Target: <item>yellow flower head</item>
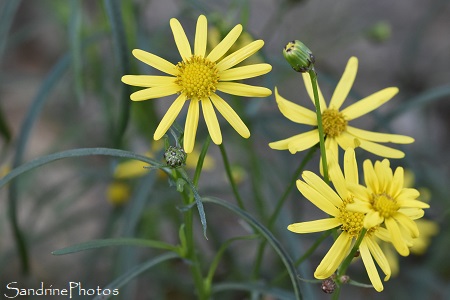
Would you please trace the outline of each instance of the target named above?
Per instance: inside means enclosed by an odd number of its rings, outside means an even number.
[[[355,57],[351,57],[348,62],[345,70],[331,98],[329,105],[326,104],[319,87],[318,90],[322,120],[325,136],[325,148],[330,151],[333,157],[337,162],[338,154],[338,145],[343,149],[359,147],[380,156],[390,158],[400,158],[404,157],[404,152],[377,143],[390,143],[406,144],[414,142],[413,138],[401,135],[372,132],[356,128],[349,125],[349,122],[376,109],[380,106],[388,101],[398,93],[398,88],[392,87],[386,88],[367,97],[343,109],[341,107],[348,95],[354,82],[356,76],[358,65],[358,59]],[[275,97],[279,108],[282,114],[290,120],[297,123],[317,126],[317,122],[316,113],[299,105],[289,101],[279,95],[278,90],[275,88]],[[288,149],[292,154],[310,148],[319,142],[319,136],[318,129],[313,130],[282,140],[270,143],[269,146],[273,149],[280,150],[284,150]],[[302,73],[307,92],[314,104],[314,98],[309,73]]]
[[[168,130],[181,110],[185,102],[190,100],[184,132],[184,151],[189,154],[193,150],[198,123],[200,107],[200,102],[207,127],[212,140],[217,144],[222,144],[222,137],[215,109],[221,114],[242,137],[248,138],[250,133],[247,127],[229,104],[218,95],[216,91],[247,97],[265,97],[270,95],[271,91],[267,88],[238,83],[232,81],[256,77],[267,73],[272,69],[271,65],[265,63],[232,68],[258,51],[265,43],[261,40],[257,40],[227,56],[222,58],[233,45],[242,31],[242,25],[236,25],[228,34],[210,53],[206,56],[207,36],[207,20],[204,15],[200,15],[197,22],[194,46],[193,52],[182,26],[176,18],[170,19],[170,24],[176,45],[182,60],[175,65],[170,62],[153,54],[137,49],[132,52],[135,57],[145,63],[172,76],[134,75],[126,75],[122,77],[122,81],[127,84],[147,88],[136,92],[130,96],[131,100],[138,101],[168,96],[174,94],[179,94],[168,110],[154,133],[154,139],[159,140]]]
[[[330,161],[330,176],[337,193],[318,176],[311,172],[307,171],[303,172],[302,177],[304,181],[300,180],[297,181],[297,187],[302,194],[316,206],[329,215],[330,217],[318,220],[292,224],[288,226],[288,230],[297,233],[305,233],[325,231],[334,228],[340,228],[340,233],[338,237],[315,271],[314,276],[319,279],[323,279],[327,278],[333,274],[349,253],[352,246],[362,231],[364,223],[364,214],[359,212],[354,212],[347,209],[350,204],[354,202],[354,197],[347,187],[349,183],[358,184],[358,169],[353,148],[349,148],[345,153],[344,175],[334,159]],[[375,225],[373,228],[369,228],[363,238],[359,248],[363,262],[373,286],[378,291],[383,291],[383,286],[373,259],[373,257],[386,276],[385,280],[389,279],[391,273],[388,261],[377,242],[377,238],[381,233],[385,229]]]
[[[392,243],[399,254],[405,256],[409,255],[409,247],[412,246],[412,239],[419,237],[419,231],[417,225],[414,220],[420,218],[424,215],[423,209],[430,206],[426,203],[416,199],[421,195],[416,189],[404,187],[404,171],[402,167],[397,167],[394,173],[390,166],[389,160],[385,159],[382,161],[376,161],[374,165],[370,160],[365,160],[363,164],[365,185],[350,184],[349,188],[355,196],[356,201],[348,206],[350,210],[366,214],[364,221],[364,228],[370,228],[384,224],[387,230],[387,235],[383,239]]]

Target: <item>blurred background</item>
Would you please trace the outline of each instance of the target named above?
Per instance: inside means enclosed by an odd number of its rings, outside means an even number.
[[[408,135],[415,138],[415,143],[398,147],[406,153],[405,159],[390,161],[393,166],[402,165],[414,174],[414,186],[421,189],[423,200],[431,201],[424,217],[439,226],[439,232],[432,237],[425,253],[400,259],[400,273],[386,283],[384,292],[350,286],[343,287],[341,299],[446,299],[450,293],[449,165],[450,91],[450,0],[372,1],[249,0],[233,1],[171,0],[39,1],[0,0],[0,178],[13,167],[41,156],[64,150],[89,147],[119,148],[142,154],[150,151],[155,158],[162,161],[162,146],[157,146],[152,139],[153,133],[171,101],[170,97],[133,103],[128,98],[135,89],[120,83],[123,74],[159,74],[154,70],[133,58],[130,51],[137,47],[176,63],[179,57],[169,25],[169,18],[179,18],[192,44],[197,16],[204,13],[208,17],[210,49],[237,23],[243,24],[245,32],[238,42],[242,46],[255,39],[264,39],[265,45],[252,60],[269,62],[274,68],[270,74],[245,82],[277,89],[284,98],[313,109],[300,78],[283,59],[282,50],[287,41],[302,40],[314,53],[320,86],[328,102],[350,56],[359,57],[359,71],[345,106],[386,87],[397,86],[401,92],[378,110],[352,123],[364,129]],[[159,172],[149,172],[139,178],[123,179],[114,178],[114,170],[122,160],[91,156],[58,161],[25,174],[0,190],[0,292],[4,295],[6,283],[16,281],[25,288],[36,286],[41,282],[60,288],[70,281],[81,282],[88,287],[104,286],[134,266],[161,253],[156,250],[117,247],[53,257],[52,251],[89,240],[123,236],[157,239],[176,244],[182,212],[176,207],[182,204],[178,193]],[[220,119],[225,145],[248,212],[264,224],[306,153],[270,150],[267,143],[292,136],[309,129],[286,120],[279,111],[273,95],[262,99],[226,98],[250,128],[252,137],[244,141],[224,120]],[[171,261],[160,265],[131,281],[115,299],[194,299],[191,275],[182,261]],[[296,235],[284,229],[290,223],[310,220],[322,214],[293,189],[272,231],[295,261],[320,234]],[[205,204],[210,240],[204,240],[198,221],[197,239],[206,267],[222,243],[232,237],[252,233],[242,220],[218,207]],[[228,249],[216,275],[217,282],[250,278],[258,241],[237,241]],[[200,193],[235,202],[217,146],[211,145],[208,152],[209,163],[200,180]],[[267,248],[257,282],[270,283],[284,269],[272,248]],[[312,279],[314,270],[332,242],[330,237],[298,270],[303,278]],[[17,208],[17,221],[25,242],[26,255],[18,250],[17,239],[11,220],[11,204]],[[330,299],[320,289],[320,284],[302,284],[304,299]],[[369,282],[360,261],[348,270],[355,280]],[[248,292],[217,293],[217,299],[250,299]],[[196,144],[200,148],[208,132],[201,119]],[[357,153],[359,161],[380,158],[361,151]],[[317,155],[305,168],[317,172]],[[276,284],[289,291],[291,282],[287,279]],[[117,184],[121,194],[111,193],[111,187]],[[184,124],[185,113],[181,113],[176,122]]]

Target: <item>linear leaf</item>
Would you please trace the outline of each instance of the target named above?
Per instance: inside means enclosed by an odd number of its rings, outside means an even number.
[[[142,239],[132,238],[115,238],[113,239],[102,239],[94,240],[78,244],[61,249],[56,250],[51,253],[54,255],[63,255],[94,249],[106,247],[117,246],[135,246],[155,248],[168,250],[172,251],[176,251],[178,247],[159,241]]]
[[[22,174],[38,167],[49,163],[55,161],[67,158],[71,158],[78,157],[100,155],[134,159],[148,163],[154,168],[160,168],[165,167],[161,163],[148,157],[136,154],[132,152],[117,149],[105,148],[78,148],[80,149],[75,149],[59,152],[45,156],[40,157],[22,165],[14,169],[5,176],[0,179],[0,188],[13,179],[18,176]]]

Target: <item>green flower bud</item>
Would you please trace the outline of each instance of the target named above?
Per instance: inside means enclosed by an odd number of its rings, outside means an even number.
[[[164,154],[164,157],[169,167],[176,168],[185,165],[186,158],[186,154],[182,148],[171,146],[169,146],[169,147]]]
[[[310,49],[306,47],[303,43],[298,40],[289,42],[283,49],[283,54],[285,58],[295,71],[304,73],[309,71],[313,69],[314,65],[315,59]]]

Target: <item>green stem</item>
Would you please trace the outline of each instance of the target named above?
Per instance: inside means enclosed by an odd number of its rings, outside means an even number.
[[[223,160],[226,173],[231,185],[233,193],[234,194],[238,204],[239,208],[243,209],[244,211],[244,206],[243,201],[241,197],[237,188],[237,186],[232,175],[231,168],[226,152],[225,148],[222,143],[220,146],[219,144],[219,146],[222,157]]]
[[[367,229],[363,228],[351,251],[347,257],[345,259],[338,270],[337,275],[337,287],[333,294],[333,295],[332,299],[335,300],[339,299],[340,289],[341,291],[341,285],[339,281],[340,276],[345,275],[345,274],[357,251],[367,231]]]
[[[328,170],[327,163],[326,153],[324,141],[325,140],[324,135],[320,103],[318,95],[317,80],[317,76],[314,67],[308,71],[311,80],[313,91],[317,117],[319,136],[319,141],[322,160],[323,173],[324,177],[324,181],[329,184]]]
[[[208,135],[203,146],[200,154],[199,157],[194,175],[193,182],[194,186],[198,187],[198,184],[202,169],[205,157],[210,144],[211,140],[210,136]]]
[[[205,300],[209,298],[206,294],[204,282],[203,277],[200,266],[199,260],[196,253],[195,249],[195,245],[193,225],[193,209],[188,209],[184,214],[185,231],[186,241],[186,257],[190,262],[190,268],[192,275],[194,279],[194,283],[196,287],[197,295],[198,299]],[[195,200],[192,194],[188,195],[185,191],[182,194],[184,198],[184,204],[187,206],[191,205]]]

